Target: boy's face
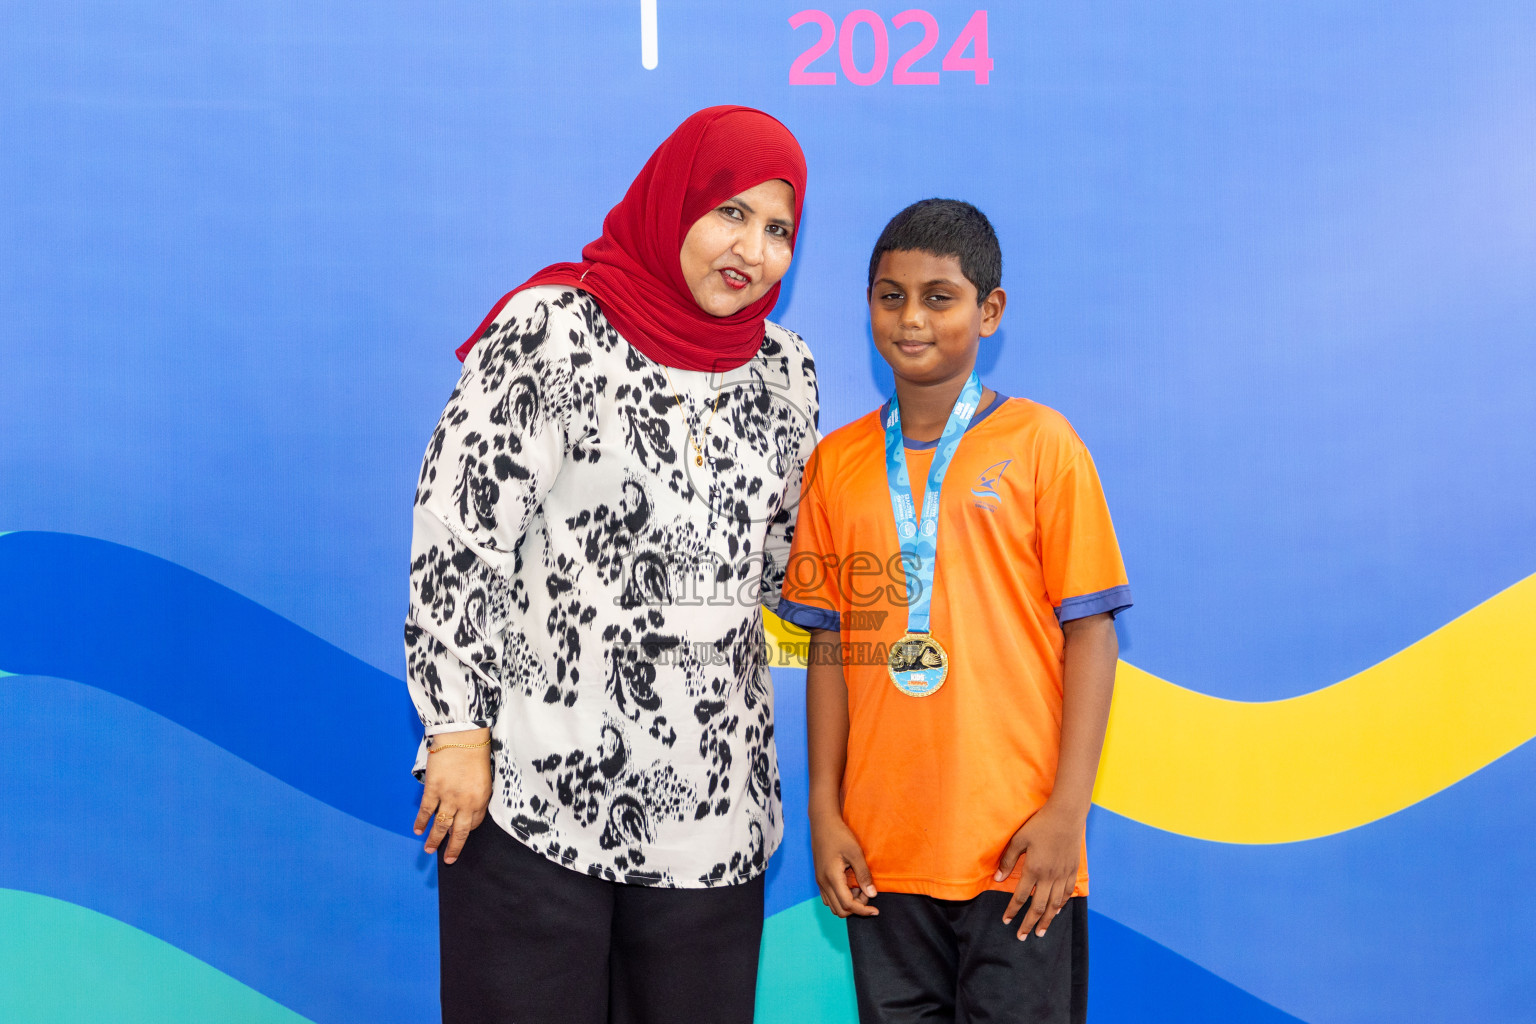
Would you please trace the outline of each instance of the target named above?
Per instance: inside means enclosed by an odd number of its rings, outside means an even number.
[[[974,366],[980,337],[990,336],[997,330],[1006,300],[1003,290],[997,288],[978,305],[976,288],[963,274],[958,256],[939,256],[916,250],[898,250],[882,255],[868,297],[874,345],[898,378],[914,383],[935,384],[957,377],[968,376]]]

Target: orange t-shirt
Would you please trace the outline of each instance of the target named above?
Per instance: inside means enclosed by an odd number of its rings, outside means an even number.
[[[992,880],[1004,847],[1018,827],[1043,804],[1052,790],[1060,747],[1063,639],[1060,621],[1129,607],[1127,579],[1095,466],[1085,446],[1061,414],[1031,401],[1000,396],[974,417],[947,471],[941,498],[930,628],[949,655],[949,673],[941,689],[926,697],[906,696],[887,675],[885,650],[907,630],[906,584],[887,483],[882,409],[826,436],[809,464],[779,615],[805,628],[840,629],[849,699],[850,730],[843,788],[843,816],[860,841],[878,889],[966,900],[988,889],[1014,889],[1023,860],[1005,883]],[[906,452],[915,505],[920,508],[935,445],[907,441]],[[1073,894],[1086,895],[1088,876],[1084,855]]]

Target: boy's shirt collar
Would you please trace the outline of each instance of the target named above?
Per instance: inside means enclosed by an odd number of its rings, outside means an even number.
[[[975,413],[966,429],[968,430],[974,427],[998,408],[1010,397],[998,391],[994,391],[993,401]],[[937,446],[939,438],[929,441],[917,441],[903,435],[903,444],[906,449],[917,451],[934,450]],[[879,409],[879,421],[884,425],[889,414],[892,399],[888,399]]]

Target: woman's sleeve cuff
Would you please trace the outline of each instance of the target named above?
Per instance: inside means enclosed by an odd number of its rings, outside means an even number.
[[[1056,609],[1057,618],[1061,623],[1098,614],[1107,613],[1113,616],[1133,605],[1129,585],[1119,585],[1108,589],[1089,594],[1064,599]]]
[[[426,736],[433,736],[446,733],[469,731],[488,727],[484,724],[472,722],[458,722],[424,726],[424,732]]]

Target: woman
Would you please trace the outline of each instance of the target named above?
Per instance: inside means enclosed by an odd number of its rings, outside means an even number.
[[[416,765],[426,781],[416,832],[435,814],[425,848],[438,854],[444,1021],[593,1022],[751,1021],[763,908],[763,873],[782,832],[769,674],[764,659],[760,605],[775,607],[818,410],[813,361],[800,337],[767,321],[793,253],[805,190],[805,160],[791,133],[768,115],[744,107],[715,107],[693,114],[654,153],[579,262],[552,265],[506,296],[459,352],[465,370],[430,442],[416,495],[406,646],[411,693],[429,735]]]

